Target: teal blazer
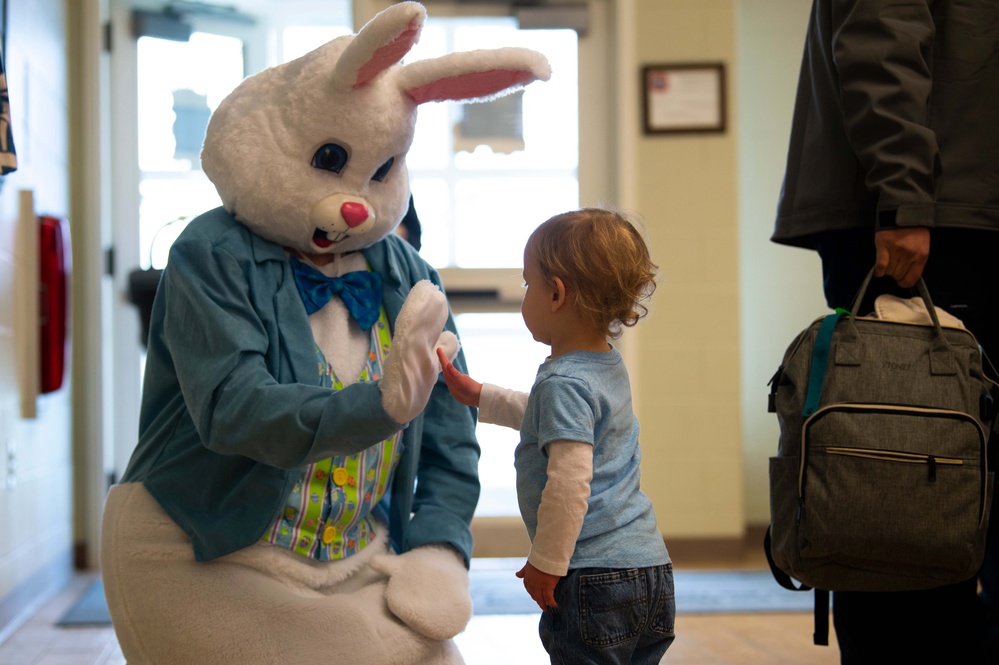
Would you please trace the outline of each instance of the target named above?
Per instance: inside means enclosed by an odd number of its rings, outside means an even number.
[[[197,561],[211,560],[255,543],[276,520],[293,485],[302,479],[306,465],[332,456],[357,454],[402,428],[383,410],[378,382],[356,383],[338,391],[320,387],[314,337],[283,248],[252,233],[221,207],[194,218],[174,244],[156,296],[151,317],[138,443],[121,482],[142,482],[166,512],[190,537]],[[470,560],[472,544],[470,524],[480,491],[477,470],[480,449],[475,437],[475,411],[452,399],[441,377],[424,412],[404,427],[403,450],[390,490],[377,508],[388,522],[390,542],[397,552],[432,543],[449,543]],[[440,286],[439,275],[403,240],[392,234],[363,252],[372,269],[383,276],[383,302],[392,328],[409,290],[418,280],[427,279]],[[459,354],[454,365],[466,372],[463,354]],[[456,333],[452,316],[445,327]]]

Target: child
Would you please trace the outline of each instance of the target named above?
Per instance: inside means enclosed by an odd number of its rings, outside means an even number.
[[[525,295],[522,306],[523,318],[534,339],[551,347],[551,355],[540,367],[530,395],[474,381],[441,357],[447,387],[461,404],[480,407],[480,420],[520,429],[522,439],[515,452],[519,506],[533,545],[526,564],[517,574],[543,612],[538,631],[553,663],[629,663],[658,664],[673,640],[675,609],[672,564],[657,525],[651,500],[639,489],[639,425],[632,408],[628,375],[620,354],[607,340],[621,336],[621,326],[634,326],[648,311],[641,303],[655,290],[655,268],[643,238],[629,221],[617,213],[598,209],[584,209],[555,216],[538,227],[529,238],[524,254]]]

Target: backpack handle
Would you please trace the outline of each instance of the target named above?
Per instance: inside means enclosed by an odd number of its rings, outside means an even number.
[[[923,301],[938,337],[943,337],[943,330],[927,287],[922,277],[920,277],[917,282],[916,287],[918,294]],[[864,279],[851,307],[849,318],[852,326],[857,312],[860,307],[874,273],[873,266]]]
[[[825,317],[818,331],[814,342],[807,389],[802,415],[807,418],[819,408],[834,332],[844,310],[837,309],[836,312]],[[930,372],[935,375],[952,375],[957,373],[958,364],[952,348],[946,338],[925,283],[921,276],[917,283],[917,288],[931,318],[935,332],[930,353]],[[864,279],[847,318],[848,331],[840,341],[844,344],[855,344],[860,340],[860,333],[855,324],[856,315],[874,273],[873,267]]]
[[[924,304],[931,319],[935,333],[932,344],[930,363],[932,374],[949,375],[956,373],[958,365],[953,355],[953,350],[945,336],[934,305],[924,280],[921,276],[917,282],[916,289]],[[851,342],[858,340],[860,335],[855,323],[857,311],[860,307],[870,282],[874,274],[873,266],[865,278],[854,301],[848,318],[849,338]]]

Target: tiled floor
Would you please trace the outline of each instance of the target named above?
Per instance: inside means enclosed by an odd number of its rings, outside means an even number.
[[[0,644],[0,665],[125,665],[125,661],[111,627],[61,627],[54,625],[96,576],[90,575],[77,575],[67,588],[45,604],[6,640]],[[537,637],[537,615],[512,615],[506,616],[474,617],[464,632],[455,639],[468,665],[528,665],[549,663],[548,658]],[[521,635],[524,639],[511,639]]]
[[[0,665],[126,665],[111,627],[94,627],[62,628],[55,625],[63,614],[86,588],[96,575],[77,575],[65,589],[43,605],[0,646]]]

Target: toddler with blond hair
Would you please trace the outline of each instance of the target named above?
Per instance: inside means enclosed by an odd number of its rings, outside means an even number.
[[[553,662],[658,664],[674,638],[675,605],[672,566],[650,499],[640,490],[639,424],[633,410],[628,374],[621,354],[609,341],[619,337],[623,326],[634,326],[647,312],[644,303],[655,289],[656,269],[643,236],[625,216],[604,209],[584,209],[553,216],[534,231],[525,245],[523,318],[534,339],[551,347],[551,353],[539,369],[530,394],[475,381],[441,357],[444,376],[452,395],[463,405],[480,407],[479,420],[518,429],[522,436],[515,453],[519,507],[533,545],[527,560],[517,575],[543,611],[539,626],[540,637]]]

